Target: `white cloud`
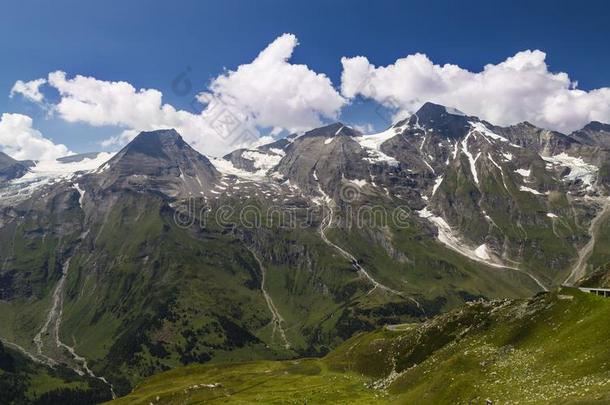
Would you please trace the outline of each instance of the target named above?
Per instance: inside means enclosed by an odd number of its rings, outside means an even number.
[[[161,103],[162,96],[161,92],[151,89],[144,89],[136,90],[130,83],[104,81],[89,77],[78,75],[71,79],[67,79],[65,72],[57,71],[49,74],[48,81],[49,85],[57,89],[61,97],[60,101],[52,107],[63,119],[69,122],[84,122],[95,126],[110,125],[133,127],[144,127],[155,124],[158,120],[163,107]]]
[[[579,90],[566,73],[551,73],[545,60],[546,54],[538,50],[520,52],[500,63],[486,65],[482,72],[471,72],[453,64],[436,65],[424,54],[414,54],[400,59],[388,66],[374,67],[366,57],[341,58],[343,67],[341,89],[344,96],[350,98],[360,96],[373,99],[386,106],[397,110],[397,117],[403,118],[407,114],[414,111],[425,102],[429,101],[457,108],[468,114],[478,116],[495,124],[506,125],[526,120],[542,127],[568,132],[580,128],[592,120],[610,122],[610,88],[603,88],[587,91]]]
[[[41,78],[41,79],[34,80],[26,82],[19,80],[14,84],[12,88],[10,93],[10,97],[12,97],[16,94],[20,94],[27,99],[39,103],[43,101],[44,95],[40,91],[40,86],[46,83],[46,80]]]
[[[284,34],[271,43],[250,63],[239,66],[235,71],[228,71],[212,80],[208,91],[198,94],[195,101],[203,104],[202,111],[183,111],[162,102],[162,93],[154,89],[138,89],[126,82],[112,82],[78,75],[70,79],[63,71],[51,72],[48,77],[48,84],[59,91],[60,99],[58,103],[51,106],[51,110],[68,122],[83,122],[96,126],[110,125],[119,127],[123,130],[120,134],[102,142],[102,146],[120,145],[132,139],[139,131],[169,128],[176,128],[193,147],[206,154],[221,155],[233,149],[235,145],[255,142],[260,136],[258,128],[273,128],[274,132],[285,130],[295,131],[310,128],[320,124],[324,118],[335,119],[346,101],[333,87],[331,81],[324,75],[316,73],[304,65],[290,64],[289,59],[298,43],[294,35]]]
[[[0,118],[0,150],[17,160],[50,160],[65,156],[71,153],[65,145],[57,144],[46,138],[37,130],[32,127],[33,122],[31,118],[25,115],[19,114],[3,113]]]
[[[103,141],[101,145],[106,147],[123,145],[135,137],[140,131],[174,128],[194,147],[204,153],[215,155],[223,154],[236,139],[247,129],[245,120],[236,120],[230,131],[217,124],[222,122],[222,118],[210,113],[218,101],[212,100],[201,113],[179,110],[168,104],[163,104],[161,91],[153,89],[137,89],[129,83],[121,81],[117,82],[99,80],[95,78],[78,75],[69,79],[65,72],[57,71],[49,74],[48,84],[57,89],[60,95],[60,102],[51,106],[52,111],[67,122],[82,122],[95,126],[116,126],[122,129],[119,134]],[[224,113],[228,109],[222,109]]]
[[[232,105],[254,120],[257,125],[265,127],[279,127],[294,131],[309,129],[320,124],[322,117],[335,118],[346,101],[334,88],[329,78],[323,74],[319,74],[311,70],[305,65],[290,64],[289,61],[295,48],[298,44],[297,38],[291,34],[283,34],[264,49],[252,63],[239,66],[237,70],[228,72],[216,78],[210,86],[213,94],[226,104]]]
[[[374,132],[374,128],[372,124],[368,123],[364,123],[360,124],[352,124],[351,127],[352,127],[363,134],[370,134]]]

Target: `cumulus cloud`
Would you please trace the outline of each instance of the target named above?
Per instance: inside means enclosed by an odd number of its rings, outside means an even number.
[[[49,85],[57,89],[61,97],[58,103],[52,107],[63,119],[69,122],[84,122],[95,126],[110,125],[133,127],[142,127],[153,124],[160,119],[159,115],[163,107],[161,103],[162,96],[161,92],[151,89],[143,89],[137,90],[129,83],[120,81],[116,82],[104,81],[89,77],[78,75],[68,80],[66,73],[61,71],[49,73],[48,80]]]
[[[329,78],[323,74],[319,74],[311,70],[305,65],[290,64],[289,61],[295,48],[298,44],[297,38],[291,34],[283,34],[264,49],[251,63],[239,66],[237,70],[229,72],[216,78],[210,86],[213,94],[223,102],[232,105],[253,119],[257,125],[265,127],[279,127],[295,131],[311,128],[320,124],[322,117],[335,118],[346,101],[334,88]]]
[[[500,63],[486,65],[481,72],[471,72],[454,64],[436,65],[426,55],[418,53],[396,60],[392,65],[376,67],[363,56],[342,58],[343,71],[341,81],[341,93],[348,98],[359,96],[372,99],[396,111],[396,118],[401,118],[419,108],[424,102],[429,101],[457,108],[468,114],[478,116],[498,125],[507,125],[527,120],[541,127],[567,132],[580,128],[592,120],[610,122],[610,88],[602,88],[589,91],[577,90],[577,83],[571,80],[567,74],[550,72],[546,60],[546,54],[538,50],[520,52]]]
[[[44,100],[44,95],[40,91],[40,86],[46,83],[45,79],[41,78],[41,79],[34,80],[26,82],[19,80],[14,84],[10,92],[10,97],[12,97],[16,94],[20,94],[27,99],[39,103]]]
[[[353,124],[350,126],[363,134],[371,134],[374,132],[374,128],[372,124],[368,123],[363,123],[361,124]]]
[[[56,144],[49,139],[45,138],[40,132],[33,127],[32,119],[28,116],[20,114],[3,113],[0,118],[0,150],[17,160],[51,160],[71,154],[67,147],[61,144]]]
[[[235,71],[227,71],[211,81],[209,89],[197,95],[191,111],[180,110],[162,102],[162,93],[154,89],[136,89],[131,83],[106,81],[80,75],[71,78],[64,72],[58,71],[48,74],[48,85],[59,92],[60,100],[50,109],[67,122],[82,122],[97,126],[119,126],[123,132],[103,142],[103,146],[120,145],[132,139],[139,131],[174,127],[198,150],[206,154],[220,155],[232,150],[234,146],[255,143],[260,137],[259,128],[273,128],[274,133],[284,130],[294,131],[311,128],[320,124],[323,119],[335,119],[346,101],[333,86],[328,77],[310,70],[306,65],[291,64],[289,60],[298,42],[294,35],[284,34],[272,42],[250,63],[239,66]]]

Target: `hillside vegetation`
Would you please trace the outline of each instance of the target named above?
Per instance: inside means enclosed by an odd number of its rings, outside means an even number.
[[[115,402],[119,404],[226,402],[233,403],[425,403],[433,404],[482,403],[489,399],[495,403],[605,403],[610,402],[610,347],[607,343],[610,336],[610,299],[599,297],[570,288],[540,294],[528,300],[502,300],[472,303],[423,323],[396,325],[355,336],[321,359],[308,359],[293,361],[265,361],[234,364],[211,364],[177,369],[153,377],[141,384],[129,395]]]
[[[96,379],[80,376],[70,369],[64,366],[59,366],[52,368],[34,361],[17,350],[6,346],[0,342],[0,404],[64,404],[62,405],[97,403],[111,399],[111,393],[106,385]]]

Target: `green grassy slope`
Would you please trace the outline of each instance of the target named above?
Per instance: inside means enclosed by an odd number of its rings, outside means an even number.
[[[256,362],[227,365],[203,365],[173,370],[147,380],[127,397],[119,399],[115,403],[197,403],[201,402],[244,403],[405,403],[433,404],[482,403],[488,398],[495,403],[610,403],[610,346],[606,343],[610,337],[610,299],[583,293],[573,288],[537,295],[529,300],[481,302],[473,303],[420,324],[408,324],[395,328],[360,334],[350,339],[322,359],[276,362]]]

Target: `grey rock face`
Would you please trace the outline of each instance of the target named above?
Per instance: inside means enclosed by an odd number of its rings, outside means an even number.
[[[244,157],[244,152],[248,152],[248,149],[238,149],[228,154],[223,157],[223,159],[230,161],[236,168],[250,172],[255,172],[256,170],[253,160]]]
[[[291,134],[284,138],[279,139],[276,141],[269,144],[263,145],[256,148],[261,151],[276,151],[280,150],[283,151],[299,136],[296,134]]]
[[[324,193],[333,197],[337,197],[340,191],[342,179],[371,181],[369,169],[369,164],[365,159],[367,155],[361,146],[353,137],[361,135],[356,131],[340,123],[336,123],[331,125],[316,129],[308,132],[294,140],[286,149],[286,154],[278,164],[276,171],[283,176],[293,184],[313,195]]]
[[[0,182],[14,179],[22,177],[28,171],[28,167],[31,166],[32,162],[21,162],[14,159],[4,153],[0,152]]]
[[[569,135],[583,144],[595,147],[598,147],[605,150],[610,150],[610,125],[594,121],[579,130]]]
[[[185,195],[206,193],[220,176],[218,172],[208,159],[188,145],[174,129],[144,132],[140,134],[100,169],[95,176],[99,185],[103,188],[142,190],[158,191],[171,196]]]
[[[411,127],[422,127],[432,129],[442,137],[448,137],[452,139],[458,139],[466,135],[469,129],[468,121],[475,120],[479,120],[474,117],[469,117],[458,111],[449,109],[444,106],[427,102],[414,114],[407,120]]]

